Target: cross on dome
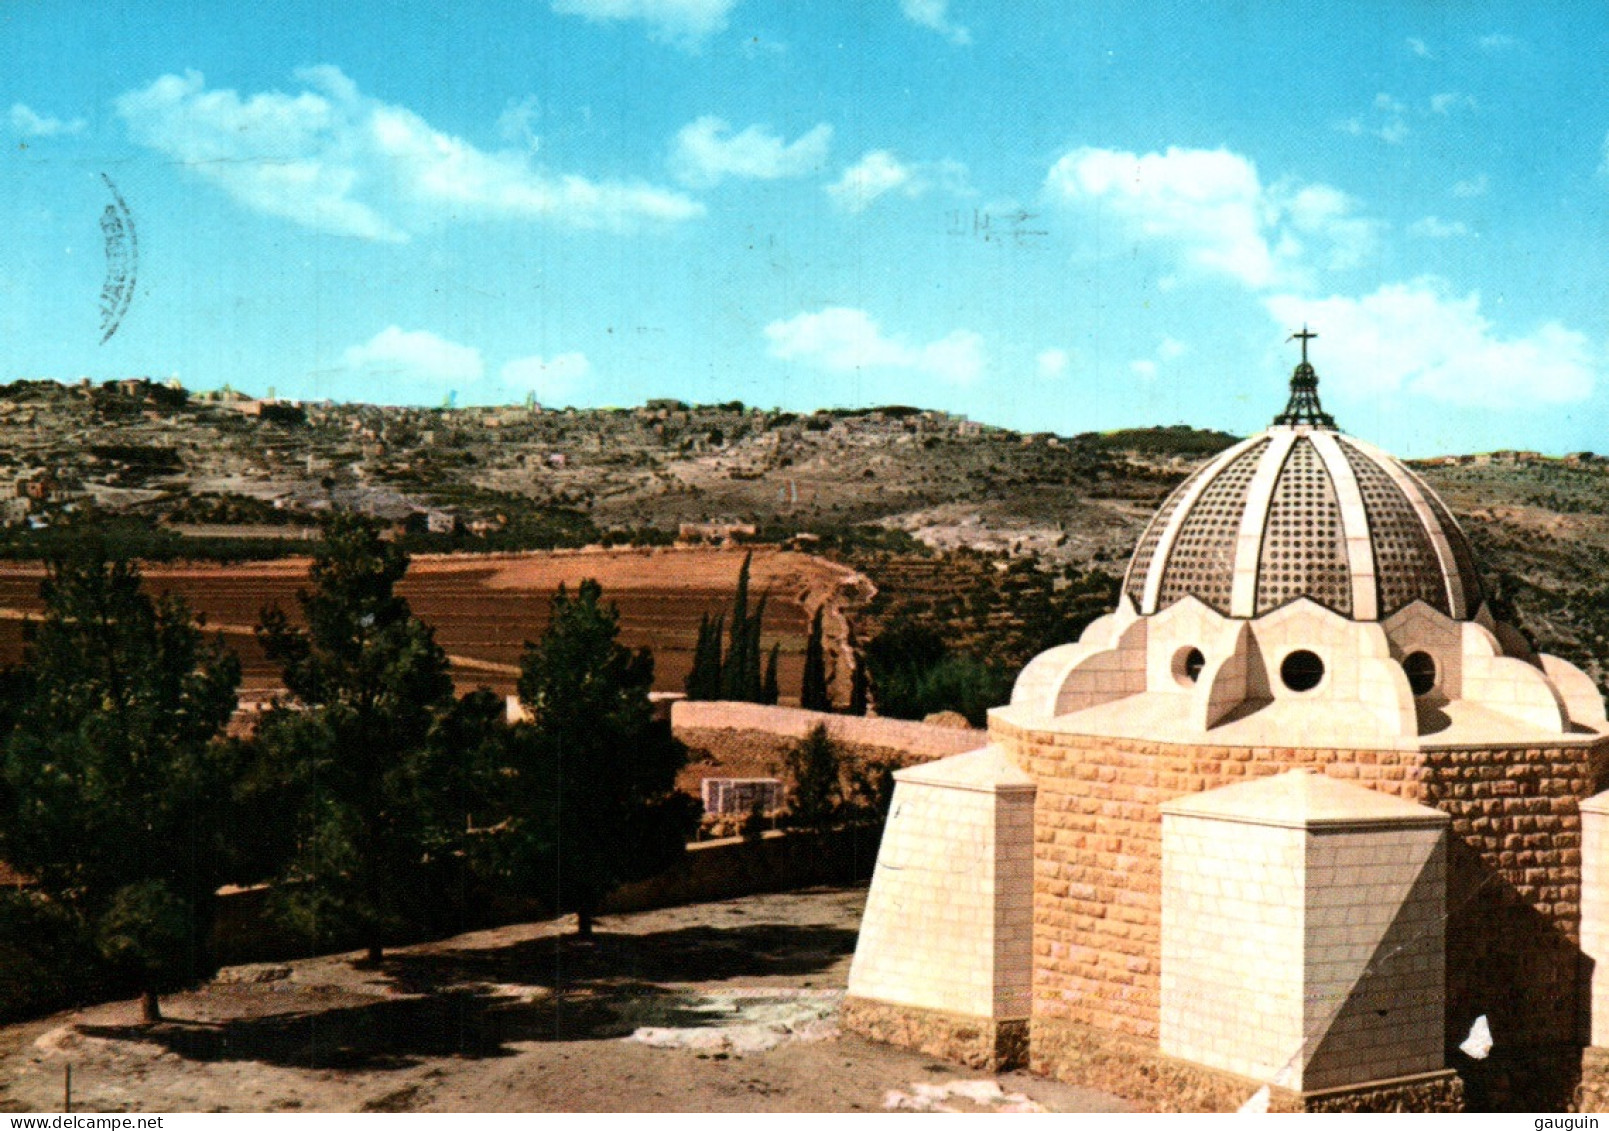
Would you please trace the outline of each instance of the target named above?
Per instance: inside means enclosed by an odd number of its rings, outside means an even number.
[[[1308,342],[1317,337],[1304,323],[1302,331],[1291,334],[1287,340],[1299,340],[1301,344],[1301,360],[1294,370],[1290,381],[1291,395],[1284,412],[1275,417],[1274,424],[1287,426],[1302,425],[1331,430],[1337,429],[1333,417],[1323,411],[1317,394],[1318,378],[1308,359]]]

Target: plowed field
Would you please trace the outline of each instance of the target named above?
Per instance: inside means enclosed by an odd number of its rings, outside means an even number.
[[[622,643],[654,651],[656,690],[681,690],[689,670],[700,617],[730,609],[743,552],[714,549],[652,549],[515,555],[416,558],[400,589],[417,615],[435,627],[437,639],[451,656],[455,678],[463,689],[483,685],[511,694],[524,642],[538,638],[546,627],[552,595],[561,583],[573,590],[584,578],[596,579],[620,612]],[[277,687],[277,673],[258,647],[252,631],[264,608],[275,603],[298,618],[297,591],[308,586],[306,558],[225,566],[149,565],[143,573],[152,592],[179,592],[240,655],[245,671],[243,698],[263,697]],[[791,552],[756,549],[751,570],[750,610],[762,592],[771,595],[765,613],[764,647],[781,642],[779,672],[784,701],[797,696],[808,618],[817,605],[826,600],[829,653],[842,644],[844,607],[869,594],[869,586],[858,574],[825,560]],[[40,613],[39,586],[44,570],[34,565],[0,564],[0,663],[16,663],[21,657],[24,620]]]

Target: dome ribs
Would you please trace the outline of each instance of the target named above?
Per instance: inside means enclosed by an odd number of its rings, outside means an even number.
[[[1452,562],[1444,562],[1427,531],[1434,519],[1413,483],[1399,484],[1398,477],[1391,474],[1386,463],[1348,440],[1340,443],[1361,492],[1375,554],[1379,601],[1377,614],[1382,620],[1419,599],[1446,615],[1461,617],[1464,610],[1454,610],[1447,578],[1457,569]]]
[[[1311,439],[1303,437],[1294,445],[1273,488],[1257,566],[1254,615],[1261,616],[1303,595],[1344,616],[1354,615],[1352,574],[1340,502],[1325,461]]]
[[[1206,484],[1178,524],[1177,537],[1166,553],[1158,553],[1164,570],[1155,607],[1161,609],[1190,594],[1225,616],[1230,612],[1238,535],[1252,479],[1271,441],[1266,434],[1229,462]]]

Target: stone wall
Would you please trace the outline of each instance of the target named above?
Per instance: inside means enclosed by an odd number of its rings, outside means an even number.
[[[875,865],[880,829],[859,825],[820,833],[810,831],[768,832],[756,841],[733,838],[690,844],[680,862],[660,876],[622,886],[607,897],[602,914],[621,913],[822,885],[848,885],[865,881]],[[269,914],[270,889],[264,885],[243,889],[228,889],[220,895],[210,946],[225,965],[311,956],[319,951]],[[534,900],[476,900],[455,928],[465,930],[545,918],[552,913]],[[429,937],[419,928],[389,937],[388,946],[419,942]],[[355,948],[364,941],[355,935],[329,941],[328,949]]]
[[[790,743],[806,736],[816,725],[825,725],[830,736],[842,744],[904,754],[908,762],[925,761],[968,751],[987,745],[988,736],[983,730],[954,728],[891,718],[843,715],[776,706],[724,701],[677,701],[671,708],[672,731],[691,746],[706,732],[734,731],[761,734]]]
[[[873,1040],[915,1050],[981,1071],[996,1072],[1024,1067],[1027,1062],[1028,1021],[1021,1019],[997,1021],[992,1019],[899,1005],[847,996],[839,1010],[840,1027]]]
[[[1041,1074],[1120,1095],[1141,1110],[1156,1112],[1236,1112],[1266,1083],[1162,1055],[1153,1043],[1066,1021],[1035,1017],[1029,1025],[1030,1068]],[[1304,1112],[1368,1113],[1379,1112],[1459,1112],[1465,1110],[1462,1082],[1454,1072],[1443,1071],[1356,1087],[1301,1093],[1270,1086],[1269,1112]]]
[[[1450,815],[1447,903],[1448,1037],[1456,1045],[1477,1015],[1486,1015],[1498,1044],[1541,1045],[1579,1041],[1580,801],[1595,792],[1609,757],[1609,742],[1511,750],[1373,751],[1191,746],[1022,730],[996,718],[990,733],[1037,782],[1034,1018],[1070,1022],[1155,1043],[1159,1021],[1161,802],[1254,777],[1302,767],[1440,809]]]

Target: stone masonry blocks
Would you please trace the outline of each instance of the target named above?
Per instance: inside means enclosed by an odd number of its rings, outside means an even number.
[[[1577,1040],[1582,847],[1579,801],[1592,795],[1609,764],[1609,741],[1525,747],[1410,751],[1206,746],[1020,728],[998,717],[991,720],[991,736],[1038,785],[1034,835],[1033,1014],[1156,1041],[1160,1032],[1161,804],[1183,796],[1299,767],[1440,810],[1451,817],[1447,853],[1447,1037],[1461,1040],[1476,1016],[1486,1014],[1501,1041],[1546,1044]]]

